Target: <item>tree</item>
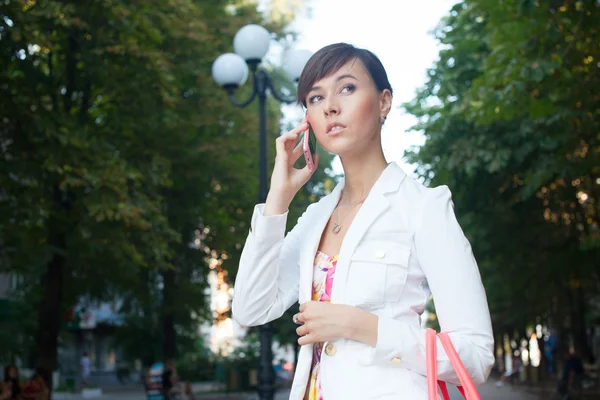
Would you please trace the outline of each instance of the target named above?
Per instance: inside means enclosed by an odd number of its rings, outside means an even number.
[[[422,147],[407,154],[425,180],[432,184],[448,184],[452,190],[457,214],[474,248],[487,291],[496,331],[506,332],[542,322],[560,328],[563,340],[571,330],[579,347],[586,351],[583,335],[585,324],[584,311],[593,296],[598,296],[598,272],[592,268],[598,256],[597,192],[598,138],[590,133],[598,131],[597,98],[586,96],[588,88],[598,84],[598,79],[584,61],[597,54],[597,4],[590,2],[544,2],[472,0],[456,4],[435,32],[442,46],[440,58],[428,72],[429,81],[404,108],[420,120],[414,129],[423,131],[427,141]],[[567,315],[579,322],[569,325]]]
[[[169,254],[164,239],[175,235],[160,212],[159,188],[168,184],[168,170],[156,141],[145,132],[159,120],[155,111],[168,101],[172,91],[161,70],[162,55],[139,46],[136,42],[152,32],[151,23],[158,10],[148,6],[133,13],[124,6],[103,3],[85,4],[56,2],[30,3],[10,1],[3,10],[3,35],[0,51],[7,67],[2,70],[2,82],[10,96],[2,99],[3,186],[8,194],[2,201],[2,214],[11,217],[2,223],[2,235],[9,257],[8,265],[13,271],[25,276],[41,278],[39,292],[30,294],[32,299],[39,299],[36,341],[36,365],[51,371],[56,367],[57,339],[65,306],[83,292],[100,297],[109,295],[114,286],[98,284],[104,280],[115,281],[115,275],[130,280],[133,268],[125,269],[110,266],[162,264]],[[121,31],[130,33],[128,43],[117,42]],[[131,104],[133,99],[135,106],[118,108],[119,104]],[[106,28],[105,21],[110,21],[114,29]]]
[[[2,269],[24,277],[23,297],[38,305],[35,346],[36,365],[53,371],[57,364],[57,342],[64,314],[84,295],[93,300],[119,300],[131,333],[163,342],[162,350],[153,349],[143,357],[149,361],[163,353],[168,357],[175,355],[175,331],[189,336],[198,319],[206,317],[203,287],[210,257],[235,263],[246,227],[256,186],[257,115],[251,110],[235,110],[210,77],[210,66],[218,54],[229,50],[233,34],[245,23],[263,21],[254,4],[233,2],[166,1],[131,5],[109,0],[91,3],[47,1],[33,2],[9,0],[0,8],[0,84],[8,95],[0,99],[0,155],[0,234]],[[280,112],[277,104],[269,103],[269,131],[274,137]],[[267,24],[281,34],[281,21]],[[202,248],[194,244],[199,235],[203,235]],[[162,331],[146,328],[158,326],[161,321]]]

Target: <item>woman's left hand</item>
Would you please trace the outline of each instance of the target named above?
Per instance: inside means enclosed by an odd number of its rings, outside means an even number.
[[[298,343],[302,345],[313,343],[324,342],[341,338],[345,338],[362,341],[368,344],[372,344],[372,337],[376,341],[377,318],[376,316],[358,308],[346,305],[326,303],[314,301],[310,301],[301,305],[299,314],[294,315],[294,322],[302,325],[295,330],[299,336]],[[371,332],[374,327],[375,333]]]

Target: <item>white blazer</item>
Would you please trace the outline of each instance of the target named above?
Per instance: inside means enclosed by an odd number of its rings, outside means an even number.
[[[471,247],[455,217],[450,192],[446,186],[427,188],[409,177],[394,163],[390,163],[376,182],[348,230],[341,247],[333,285],[331,302],[359,307],[378,316],[378,335],[376,348],[346,338],[325,343],[320,369],[325,400],[368,399],[427,400],[425,357],[425,336],[421,324],[421,315],[432,292],[435,299],[436,311],[442,330],[448,332],[467,370],[476,384],[484,383],[494,362],[492,329],[485,292]],[[287,215],[263,216],[263,205],[256,205],[250,230],[241,258],[234,289],[233,304],[233,318],[243,326],[260,325],[279,318],[294,302],[304,303],[311,300],[313,264],[322,233],[338,201],[344,184],[343,179],[329,195],[310,205],[289,234],[285,235]],[[312,345],[301,346],[290,399],[299,400],[303,398],[311,367]],[[438,374],[440,379],[457,384],[458,379],[438,339]]]

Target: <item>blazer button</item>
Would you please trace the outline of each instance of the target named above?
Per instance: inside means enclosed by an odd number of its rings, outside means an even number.
[[[337,350],[335,346],[331,343],[328,343],[325,348],[325,353],[329,356],[333,356],[335,355]]]
[[[376,252],[375,256],[379,259],[383,259],[385,256],[385,251],[381,250],[380,250]]]
[[[398,364],[396,363],[400,363],[401,359],[399,357],[395,357],[391,359],[391,363]]]

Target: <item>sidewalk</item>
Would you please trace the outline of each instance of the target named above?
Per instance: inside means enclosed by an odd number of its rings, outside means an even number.
[[[499,388],[495,386],[496,379],[491,379],[479,388],[482,399],[489,400],[537,400],[551,398],[547,393],[535,393],[535,389],[529,389],[525,387],[505,385]],[[258,400],[258,396],[254,393],[214,393],[212,394],[203,394],[195,395],[196,400]],[[106,393],[99,400],[147,400],[142,389],[138,390],[117,391]],[[53,397],[53,400],[82,400],[81,395],[74,394],[69,397]],[[450,387],[451,400],[464,400],[455,388]],[[287,400],[289,395],[289,390],[277,392],[276,400]]]
[[[556,396],[556,383],[552,382],[531,386],[524,384],[514,386],[514,385],[507,384],[501,387],[496,387],[497,378],[490,378],[486,384],[479,388],[482,400],[489,400],[511,399],[520,400],[540,400],[559,399]],[[583,397],[579,400],[600,400],[600,394],[597,389],[591,388],[583,391]],[[460,394],[456,391],[454,396],[452,396],[452,400],[464,400]]]
[[[503,400],[507,399],[514,400],[540,400],[541,398],[537,395],[527,392],[524,388],[517,386],[506,385],[502,387],[496,387],[495,385],[496,379],[489,379],[486,383],[478,388],[482,399],[489,400]],[[453,387],[449,389],[452,400],[464,400],[463,396]],[[543,399],[549,399],[550,397],[544,395]]]
[[[254,393],[242,393],[220,394],[217,393],[213,394],[195,395],[195,400],[258,400],[258,396]],[[111,393],[106,393],[101,397],[95,398],[98,400],[146,400],[145,394],[141,391],[137,392],[125,392],[121,393],[117,392]],[[62,394],[58,395],[53,395],[52,400],[83,400],[80,394]],[[289,397],[289,391],[278,392],[275,398],[277,400],[287,400]]]
[[[195,394],[195,400],[258,400],[258,395],[254,392],[247,392],[243,393],[217,393]],[[146,396],[143,390],[141,388],[138,390],[134,390],[112,391],[106,392],[100,397],[94,398],[100,400],[146,400]],[[74,394],[68,393],[54,393],[52,397],[53,400],[83,400],[82,396],[78,393]],[[275,399],[278,400],[287,400],[289,397],[289,390],[284,390],[277,393]]]
[[[478,388],[482,399],[485,400],[542,400],[553,399],[554,392],[553,385],[537,386],[532,387],[523,385],[496,387],[496,383],[497,379],[490,378],[487,383]],[[111,390],[103,394],[98,400],[146,400],[146,397],[141,387],[136,387],[132,386],[121,390]],[[258,400],[258,395],[254,392],[238,393],[215,393],[198,394],[194,395],[197,400]],[[81,394],[53,394],[53,400],[83,400]],[[458,391],[453,387],[449,385],[449,390],[452,400],[464,400]],[[282,390],[277,393],[275,400],[287,400],[289,397],[289,390]],[[600,394],[593,394],[591,391],[584,395],[583,399],[588,400],[600,400]],[[342,399],[345,400],[361,400],[359,399]]]

